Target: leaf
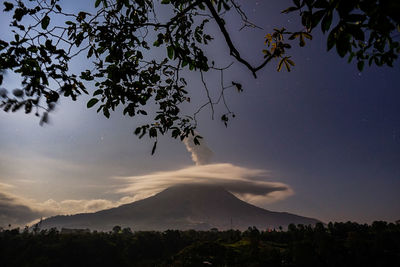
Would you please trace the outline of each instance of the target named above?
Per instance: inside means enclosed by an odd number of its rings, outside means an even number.
[[[350,26],[352,27],[348,27],[348,30],[351,35],[357,40],[364,41],[365,39],[365,35],[362,29],[360,28],[362,27],[356,26]]]
[[[302,14],[302,20],[301,18],[302,24],[302,25],[306,27],[308,30],[311,26],[311,22],[312,16],[311,18],[312,13],[308,11],[304,11]]]
[[[109,110],[105,107],[103,109],[103,113],[105,117],[109,119],[110,118],[110,114]]]
[[[94,49],[93,47],[90,47],[89,52],[88,50],[87,58],[89,58],[93,55]]]
[[[102,0],[96,0],[95,4],[95,8],[97,8],[100,4]]]
[[[297,7],[290,7],[282,11],[280,12],[282,13],[289,13],[300,9]]]
[[[46,123],[48,123],[48,113],[46,112],[44,112],[41,119],[39,123],[40,125],[41,126],[42,126]]]
[[[43,19],[42,18],[41,25],[42,29],[46,30],[50,22],[50,17],[46,15]]]
[[[3,88],[0,88],[0,98],[6,98],[8,93],[7,89]]]
[[[364,61],[358,61],[357,65],[358,69],[360,72],[363,71],[364,65],[365,64]]]
[[[155,141],[155,142],[152,149],[151,155],[153,155],[155,152],[157,145],[157,141]]]
[[[89,100],[87,104],[87,108],[91,108],[92,107],[96,104],[98,104],[96,103],[100,100],[96,98],[93,98]]]
[[[321,29],[323,33],[324,33],[328,31],[330,27],[332,22],[333,16],[332,12],[328,12],[324,17],[321,23]]]
[[[300,36],[301,32],[296,32],[292,34],[289,38],[289,40],[293,40],[299,36]]]
[[[306,38],[310,40],[312,40],[312,35],[306,32],[303,32],[302,35]]]
[[[221,120],[222,120],[226,128],[228,125],[229,124],[227,124],[229,119],[227,115],[225,114],[221,116]]]
[[[78,21],[81,21],[85,19],[88,13],[84,12],[79,12],[78,15]]]
[[[5,9],[3,11],[7,12],[13,9],[14,5],[13,4],[8,2],[4,2],[3,5],[4,3]]]
[[[324,16],[326,12],[325,10],[320,10],[316,12],[312,15],[312,28],[314,28],[319,24],[321,20]]]
[[[284,59],[282,58],[279,63],[277,69],[278,72],[280,72],[282,68],[284,61]]]
[[[291,70],[291,66],[294,66],[294,63],[291,59],[290,61],[290,57],[285,57],[280,61],[284,61],[282,62],[284,63],[287,70],[289,73]]]
[[[237,83],[232,81],[232,85],[233,85],[237,88],[238,92],[242,92],[243,91],[242,86],[240,83]]]
[[[305,45],[305,43],[304,38],[302,33],[300,36],[299,43],[300,47],[304,47]]]
[[[348,34],[344,32],[341,32],[336,43],[336,50],[340,57],[344,57],[351,49],[351,45],[350,40],[351,36]]]
[[[18,21],[21,21],[23,16],[26,15],[26,11],[25,11],[21,8],[17,8],[14,13],[13,18]]]
[[[196,145],[200,145],[200,143],[197,137],[196,136],[193,140],[194,144]]]
[[[288,58],[286,60],[290,65],[295,66],[295,63],[291,60]]]
[[[141,131],[141,127],[137,127],[134,132],[135,135],[139,135]]]
[[[185,59],[183,59],[181,65],[181,67],[185,67],[189,62]]]
[[[172,46],[168,46],[167,49],[168,57],[169,59],[173,59],[174,53],[174,48]]]
[[[152,139],[152,137],[157,137],[157,132],[156,128],[152,127],[154,128],[150,128],[149,131],[149,135]]]
[[[285,58],[284,63],[286,68],[289,73],[291,71],[290,66],[286,59]]]
[[[103,93],[103,90],[101,89],[96,90],[93,94],[93,96],[99,95]]]
[[[13,93],[13,95],[19,98],[23,97],[24,93],[24,91],[20,89],[14,89],[12,93]]]
[[[348,59],[348,63],[351,63],[352,59],[354,58],[355,54],[354,52],[351,52],[349,58]]]
[[[331,50],[336,43],[336,31],[335,29],[331,31],[328,37],[327,42],[327,49],[328,51]]]

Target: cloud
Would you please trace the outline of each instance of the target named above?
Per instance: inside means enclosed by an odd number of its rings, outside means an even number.
[[[213,156],[213,152],[209,149],[205,143],[204,139],[201,140],[201,144],[197,146],[194,142],[194,135],[190,135],[182,141],[185,144],[186,148],[191,154],[192,159],[195,163],[197,165],[202,165],[209,164],[210,162],[211,157]]]
[[[42,215],[23,203],[20,199],[12,194],[6,192],[4,191],[13,188],[13,186],[8,184],[0,183],[0,227],[5,227],[10,224],[14,226],[16,225],[18,226],[23,224],[29,221],[36,219]]]
[[[243,200],[248,201],[254,204],[265,204],[284,199],[293,194],[293,191],[289,185],[279,182],[268,181],[271,178],[269,172],[259,169],[254,169],[236,166],[228,163],[220,163],[218,164],[212,164],[197,166],[191,166],[179,170],[160,172],[156,172],[145,175],[126,177],[115,177],[119,180],[125,181],[124,185],[116,191],[117,193],[133,195],[132,200],[139,200],[155,194],[171,186],[178,184],[210,184],[222,186]]]
[[[0,191],[6,189],[14,188],[14,186],[9,184],[3,183],[0,182]]]
[[[16,226],[20,226],[43,216],[39,213],[26,206],[16,204],[9,200],[4,201],[4,197],[0,192],[0,227],[5,227],[8,225]]]
[[[56,201],[52,199],[40,203],[36,203],[35,207],[40,210],[49,212],[53,215],[58,214],[74,214],[79,213],[94,212],[99,210],[111,208],[116,206],[120,203],[108,200],[102,199],[93,199],[89,200],[85,199],[75,200],[70,200]]]
[[[43,202],[39,202],[33,199],[24,198],[8,192],[9,189],[15,188],[15,186],[7,184],[0,183],[0,227],[6,227],[10,224],[14,227],[26,225],[33,221],[37,221],[38,219],[56,215],[67,214],[71,214],[93,212],[114,207],[131,202],[133,200],[129,197],[123,197],[117,201],[113,201],[102,199],[91,199],[69,200],[57,201],[50,199]]]

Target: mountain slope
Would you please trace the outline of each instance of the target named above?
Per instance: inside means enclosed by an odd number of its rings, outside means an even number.
[[[66,216],[57,216],[46,219],[41,224],[42,228],[60,227],[71,228],[89,228],[93,230],[111,230],[113,226],[118,225],[136,230],[155,230],[178,229],[183,230],[187,229],[206,230],[215,227],[221,230],[233,228],[243,230],[251,226],[255,226],[260,229],[284,227],[291,223],[300,224],[316,224],[317,220],[283,212],[273,212],[254,206],[239,199],[221,187],[210,185],[178,185],[169,188],[151,197],[118,207],[93,213],[88,213]]]

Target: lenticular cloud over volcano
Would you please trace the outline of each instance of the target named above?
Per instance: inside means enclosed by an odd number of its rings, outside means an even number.
[[[134,195],[134,200],[146,198],[159,192],[169,187],[180,184],[204,184],[221,186],[242,199],[257,204],[264,204],[283,199],[293,194],[293,191],[289,185],[279,182],[270,181],[269,173],[264,170],[241,167],[228,163],[220,163],[216,164],[211,164],[187,167],[179,170],[155,172],[150,174],[127,177],[116,177],[116,179],[125,181],[124,186],[117,190],[118,193]]]
[[[260,169],[254,169],[237,166],[229,163],[219,163],[209,164],[213,153],[202,140],[200,145],[195,145],[193,141],[194,136],[190,136],[184,140],[185,147],[191,154],[192,159],[196,166],[191,166],[177,170],[169,171],[160,171],[142,175],[126,177],[114,177],[123,182],[123,187],[117,190],[117,193],[133,195],[132,200],[139,200],[154,195],[167,188],[175,185],[184,184],[201,184],[221,186],[243,200],[256,204],[264,204],[273,202],[284,199],[293,194],[293,191],[289,185],[279,182],[270,181],[271,177],[268,171]]]

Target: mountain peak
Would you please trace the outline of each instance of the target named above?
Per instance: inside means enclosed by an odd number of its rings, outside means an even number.
[[[211,200],[212,199],[219,200],[223,198],[236,198],[235,196],[226,190],[226,189],[219,185],[205,184],[177,184],[166,189],[157,194],[157,198],[184,198],[185,200],[194,199],[207,199]]]
[[[42,227],[47,228],[55,227],[62,228],[88,228],[94,230],[110,230],[113,226],[118,225],[136,230],[160,230],[175,229],[184,230],[188,229],[207,230],[211,228],[226,229],[237,229],[244,230],[251,226],[255,226],[260,229],[284,227],[291,223],[300,224],[316,224],[317,220],[287,213],[273,212],[255,206],[241,200],[236,197],[221,186],[209,184],[179,184],[168,188],[151,197],[118,207],[93,213],[64,216],[58,216],[47,219],[42,222]]]

